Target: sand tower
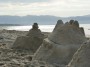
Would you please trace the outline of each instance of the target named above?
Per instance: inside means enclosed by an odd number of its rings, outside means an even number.
[[[31,28],[26,36],[17,37],[17,38],[12,47],[12,48],[21,49],[28,49],[33,51],[34,52],[37,50],[42,43],[43,41],[43,37],[44,37],[40,29],[38,29],[38,24],[36,23],[35,22],[32,26],[32,30]]]
[[[67,23],[64,24],[62,20],[59,20],[56,25],[53,31],[48,37],[49,38],[44,39],[43,43],[36,52],[34,58],[32,59],[44,61],[54,64],[63,64],[67,65],[70,61],[73,55],[83,42],[86,41],[85,35],[83,34],[79,26],[79,23],[77,23],[74,21],[73,20],[71,24],[71,21]],[[83,31],[84,33],[84,30]]]

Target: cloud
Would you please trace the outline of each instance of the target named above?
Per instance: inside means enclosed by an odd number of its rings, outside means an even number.
[[[89,3],[90,5],[90,0],[18,0],[16,3],[16,0],[11,0],[13,1],[9,0],[8,1],[7,3],[4,3],[8,0],[3,0],[3,1],[2,3],[1,0],[0,1],[1,3],[0,4],[0,15],[4,15],[2,14],[7,15],[22,15],[20,16],[27,15],[47,15],[62,16],[73,16],[82,15],[89,14],[90,12],[90,6]]]
[[[9,2],[13,3],[15,2],[18,3],[28,3],[41,2],[46,2],[50,0],[0,0],[0,3],[11,3]]]

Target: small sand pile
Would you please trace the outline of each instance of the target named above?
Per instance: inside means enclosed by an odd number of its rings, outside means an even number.
[[[79,27],[79,25],[78,21],[71,20],[68,22],[64,24],[62,20],[58,20],[58,21],[56,25],[56,26],[53,31],[48,37],[49,38],[44,39],[43,43],[37,51],[34,56],[33,60],[40,60],[45,61],[49,63],[54,65],[54,64],[59,66],[62,65],[67,65],[70,61],[72,57],[75,52],[80,46],[85,40],[86,42],[85,33],[84,35],[84,30]]]
[[[42,43],[43,41],[44,36],[40,30],[39,28],[38,30],[38,24],[37,23],[33,23],[35,24],[33,25],[31,30],[30,30],[26,36],[21,36],[17,38],[12,47],[12,48],[21,49],[28,49],[32,51],[33,52],[35,52],[39,47]]]
[[[88,40],[88,41],[82,44],[82,45],[77,51],[74,55],[71,61],[68,65],[67,67],[90,67],[90,40]]]

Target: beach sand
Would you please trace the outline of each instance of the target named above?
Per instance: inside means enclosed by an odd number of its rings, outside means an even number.
[[[31,61],[34,54],[34,53],[28,50],[21,50],[17,49],[19,50],[11,49],[11,47],[15,41],[17,37],[21,36],[25,36],[28,32],[29,31],[23,31],[9,30],[0,30],[0,67],[59,67],[57,65],[55,66],[52,65],[47,63],[48,62],[41,61],[37,61],[35,60]],[[50,33],[51,32],[41,32],[44,34],[44,38],[47,38]],[[65,67],[65,65],[61,65],[60,67]],[[87,38],[90,39],[90,36]]]
[[[11,49],[11,48],[17,37],[21,36],[25,36],[28,32],[29,31],[23,31],[9,30],[0,30],[0,67],[54,67],[52,65],[48,64],[47,63],[43,61],[44,62],[37,61],[35,60],[31,62],[32,58],[34,54],[34,53],[29,50],[22,50],[16,49],[18,50],[14,49]],[[43,32],[43,33],[46,39],[46,36],[47,38],[50,33],[48,32]]]

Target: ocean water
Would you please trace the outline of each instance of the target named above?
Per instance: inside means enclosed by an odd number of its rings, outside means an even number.
[[[24,31],[28,31],[33,27],[31,26],[0,26],[1,31],[2,29],[13,30]],[[39,25],[39,30],[40,28],[42,32],[52,32],[55,26],[56,25]],[[85,35],[90,37],[90,24],[80,24],[80,27],[83,27],[85,32]]]

